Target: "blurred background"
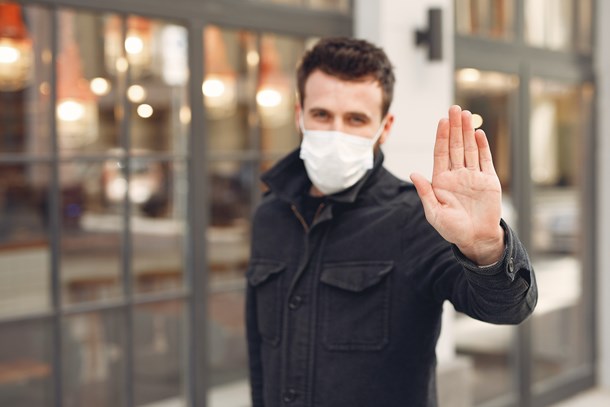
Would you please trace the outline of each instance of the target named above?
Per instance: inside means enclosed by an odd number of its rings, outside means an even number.
[[[0,406],[29,407],[40,406],[249,407],[244,321],[244,274],[249,257],[250,219],[264,189],[258,176],[300,143],[294,122],[295,68],[302,52],[322,36],[336,35],[364,37],[384,47],[396,68],[395,129],[385,148],[387,168],[404,180],[413,171],[431,174],[435,124],[453,102],[472,111],[489,138],[504,194],[504,217],[516,229],[529,250],[537,275],[541,298],[533,316],[518,328],[479,323],[446,307],[442,337],[438,347],[440,406],[514,407],[549,406],[588,389],[610,387],[610,322],[606,319],[610,305],[600,293],[610,290],[610,281],[602,272],[608,259],[610,220],[602,209],[610,207],[610,187],[602,182],[610,173],[609,118],[610,32],[597,22],[610,20],[610,7],[603,0],[378,0],[107,0],[103,2],[76,0],[0,1]],[[415,31],[428,28],[428,10],[438,9],[442,24],[430,32],[442,53],[433,55],[415,41]]]

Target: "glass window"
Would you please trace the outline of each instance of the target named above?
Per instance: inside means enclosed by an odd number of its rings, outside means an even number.
[[[23,322],[0,325],[0,405],[5,406],[17,407],[48,406],[53,404],[52,359],[52,343],[51,326],[48,322],[37,321],[33,322]]]
[[[272,34],[255,35],[249,32],[225,30],[211,25],[204,32],[206,69],[205,78],[202,88],[209,132],[209,143],[212,152],[247,152],[273,154],[282,154],[294,148],[299,137],[294,123],[295,87],[295,66],[303,50],[303,41]]]
[[[123,382],[126,374],[126,364],[124,348],[125,339],[123,333],[124,320],[121,313],[114,311],[99,311],[67,317],[63,322],[62,329],[62,362],[63,406],[68,407],[107,405],[118,406],[125,406],[126,402]]]
[[[290,6],[294,6],[318,10],[333,11],[337,11],[343,13],[348,13],[351,8],[349,0],[249,0],[252,1],[256,1],[274,4],[278,4]]]
[[[0,2],[0,154],[12,154],[45,155],[51,152],[50,100],[51,82],[50,77],[52,56],[51,51],[50,12],[40,7],[32,6],[24,6],[11,2]]]
[[[577,2],[578,10],[578,47],[581,52],[590,53],[592,50],[593,40],[592,42],[593,32],[593,4],[592,0],[580,0]]]
[[[132,174],[129,183],[129,198],[133,208],[131,222],[133,260],[132,265],[134,276],[136,293],[143,293],[177,291],[182,289],[186,264],[185,257],[186,212],[187,188],[186,165],[181,162],[170,163],[139,158],[132,160]]]
[[[202,88],[206,113],[209,144],[211,148],[209,170],[211,212],[207,236],[209,280],[208,306],[209,318],[209,354],[212,372],[212,388],[208,395],[212,407],[238,407],[249,403],[246,348],[244,326],[244,276],[250,253],[250,226],[252,211],[262,195],[258,176],[277,159],[298,146],[299,138],[294,119],[295,95],[295,68],[305,46],[305,40],[272,34],[256,34],[249,32],[228,30],[212,26],[205,29],[204,40],[206,63],[205,79]]]
[[[31,312],[47,310],[50,306],[50,282],[51,248],[49,232],[49,182],[50,166],[41,164],[16,164],[0,163],[0,316],[12,316]]]
[[[455,0],[456,30],[458,34],[467,35],[479,36],[492,39],[510,40],[514,38],[514,24],[515,4],[515,0]]]
[[[525,38],[528,44],[538,47],[547,48],[554,50],[566,50],[571,48],[573,44],[572,36],[573,34],[573,17],[574,5],[573,0],[525,0]]]
[[[511,171],[512,124],[514,120],[511,116],[512,106],[517,95],[519,81],[516,75],[467,68],[456,71],[456,103],[472,112],[476,127],[484,130],[489,140],[495,167],[501,182],[503,191],[503,218],[513,226],[517,223],[513,202],[513,193]],[[514,360],[514,336],[516,331],[514,327],[487,324],[459,314],[455,322],[456,348],[458,354],[471,360],[473,368],[471,396],[475,406],[499,398],[516,398],[516,385],[513,380]]]
[[[186,342],[185,313],[183,301],[169,301],[137,306],[134,311],[134,346],[135,352],[134,359],[134,405],[143,407],[158,406],[187,407],[185,391],[186,387],[185,377],[187,357],[185,346]]]
[[[589,85],[581,86],[534,78],[531,83],[530,155],[531,177],[533,184],[532,229],[532,245],[530,252],[536,271],[539,288],[539,301],[533,316],[532,360],[534,381],[541,386],[562,375],[571,373],[574,369],[591,362],[590,336],[583,296],[583,285],[584,277],[582,260],[583,212],[582,188],[584,183],[583,170],[586,124],[591,118],[592,91]]]
[[[96,14],[62,9],[60,13],[59,36],[59,54],[57,58],[57,127],[59,144],[62,153],[71,156],[78,153],[114,154],[125,143],[120,124],[123,113],[123,101],[127,97],[130,137],[129,146],[140,155],[150,152],[186,153],[187,128],[190,118],[186,88],[188,77],[187,48],[187,36],[185,28],[156,20],[135,16],[124,18],[114,14]]]
[[[119,298],[122,294],[122,284],[121,280],[124,213],[123,199],[125,188],[124,178],[113,174],[124,172],[125,162],[121,160],[110,160],[103,162],[77,162],[67,163],[60,166],[60,212],[62,230],[61,237],[61,278],[63,285],[64,302],[69,304],[92,301],[101,301]]]

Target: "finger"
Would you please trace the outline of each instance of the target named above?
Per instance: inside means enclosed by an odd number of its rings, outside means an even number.
[[[425,216],[431,224],[434,218],[435,220],[435,214],[437,209],[440,205],[435,195],[430,182],[426,178],[419,174],[415,173],[409,175],[411,179],[416,188],[418,194],[422,202],[424,208]]]
[[[436,139],[434,149],[434,156],[433,175],[437,175],[438,173],[450,170],[449,147],[449,123],[448,119],[444,118],[439,121],[437,128]]]
[[[495,170],[489,144],[486,136],[483,130],[479,129],[475,133],[475,138],[478,146],[480,167],[482,171],[486,173],[495,174]]]
[[[463,132],[464,152],[465,164],[468,169],[473,170],[480,170],[479,159],[479,153],[477,144],[475,138],[475,131],[472,122],[472,114],[468,111],[463,111],[461,115]]]
[[[450,133],[449,136],[449,153],[451,164],[451,169],[454,170],[460,169],[464,167],[464,146],[462,128],[462,118],[460,106],[454,105],[449,110]]]

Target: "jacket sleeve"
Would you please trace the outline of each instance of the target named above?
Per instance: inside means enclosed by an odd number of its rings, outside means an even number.
[[[527,318],[533,311],[537,302],[537,290],[534,272],[526,250],[512,229],[502,220],[501,225],[505,232],[505,250],[502,259],[493,265],[486,267],[479,267],[463,255],[457,248],[444,240],[427,222],[424,215],[420,211],[411,221],[408,231],[408,251],[411,255],[408,265],[418,290],[427,298],[437,303],[449,300],[457,310],[479,320],[497,324],[518,324]]]
[[[456,246],[452,244],[452,253],[463,269],[462,278],[455,280],[452,289],[440,294],[448,297],[457,310],[483,321],[500,324],[516,324],[521,322],[533,312],[537,302],[537,289],[534,271],[526,251],[514,232],[505,222],[500,221],[505,233],[505,250],[502,259],[494,265],[486,267],[479,267],[463,255]]]
[[[247,282],[246,297],[246,308],[245,312],[246,320],[246,329],[249,363],[249,370],[251,393],[252,403],[252,407],[264,407],[263,396],[263,379],[261,357],[261,339],[258,330],[256,304],[255,289]]]

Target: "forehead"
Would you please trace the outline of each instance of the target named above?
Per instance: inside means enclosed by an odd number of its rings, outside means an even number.
[[[304,109],[323,108],[337,113],[348,112],[360,112],[365,113],[373,117],[380,116],[381,112],[383,96],[380,84],[373,78],[365,78],[361,80],[353,81],[346,81],[325,73],[319,70],[315,70],[308,78],[305,84],[305,88]]]

